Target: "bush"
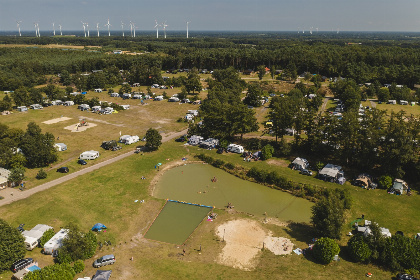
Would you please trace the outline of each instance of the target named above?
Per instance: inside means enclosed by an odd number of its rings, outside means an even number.
[[[334,256],[339,254],[340,250],[339,245],[332,239],[325,237],[317,240],[314,245],[312,251],[314,258],[318,261],[323,264],[329,264],[334,258]]]
[[[50,229],[46,231],[45,231],[40,240],[39,245],[40,247],[44,247],[44,244],[50,240],[55,234],[54,229]]]
[[[274,152],[274,148],[269,144],[265,145],[262,149],[262,158],[263,160],[267,160],[271,158],[272,157]]]
[[[24,238],[21,234],[17,229],[12,227],[4,220],[0,219],[0,272],[6,270],[10,269],[11,266],[15,261],[24,257],[26,252],[24,242]]]
[[[371,249],[370,249],[368,244],[365,241],[363,236],[361,235],[356,235],[349,239],[347,246],[350,254],[353,260],[357,262],[364,262],[369,260],[372,253]]]
[[[392,186],[392,182],[393,182],[391,177],[386,175],[384,175],[380,177],[378,181],[378,187],[382,189],[388,189]]]
[[[229,163],[229,162],[225,164],[225,167],[230,170],[233,170],[235,167],[235,165],[231,163]]]
[[[36,177],[36,179],[43,179],[47,178],[47,174],[43,169],[42,167],[37,174]]]
[[[85,267],[84,262],[82,260],[78,260],[74,262],[73,269],[75,272],[77,274],[83,271]]]
[[[212,165],[217,168],[219,168],[226,163],[224,161],[220,159],[217,159],[213,161]]]

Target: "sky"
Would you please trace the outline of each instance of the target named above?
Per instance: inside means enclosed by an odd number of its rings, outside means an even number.
[[[96,30],[97,22],[102,31],[106,30],[105,25],[109,17],[112,30],[121,30],[121,20],[126,24],[125,29],[129,31],[129,21],[134,22],[138,31],[150,31],[154,29],[156,19],[159,23],[166,22],[168,34],[171,30],[186,30],[186,21],[190,21],[189,30],[194,31],[288,31],[309,30],[330,31],[339,29],[341,31],[397,31],[420,32],[420,0],[277,0],[148,0],[30,0],[0,0],[0,31],[17,31],[16,21],[22,21],[20,25],[23,31],[34,31],[34,22],[38,22],[40,30],[52,30],[54,21],[56,27],[61,24],[63,30],[84,30],[81,21],[88,23],[91,31]]]

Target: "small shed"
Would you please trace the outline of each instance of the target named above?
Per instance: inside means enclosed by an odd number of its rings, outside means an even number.
[[[63,151],[67,150],[67,145],[63,143],[55,143],[55,145],[54,145],[58,152],[59,151]]]

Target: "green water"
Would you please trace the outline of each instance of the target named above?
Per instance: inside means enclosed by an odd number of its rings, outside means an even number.
[[[268,216],[277,218],[283,221],[306,222],[310,221],[312,203],[302,198],[298,198],[282,191],[271,189],[265,186],[240,179],[226,172],[206,164],[189,164],[168,170],[163,175],[155,187],[154,195],[159,198],[176,200],[224,208],[229,202],[233,205],[235,210],[261,216],[266,212]],[[212,177],[217,177],[217,182],[211,182]]]
[[[171,202],[167,202],[162,210],[145,235],[145,238],[156,240],[179,245],[183,244],[186,240],[211,210],[211,208],[185,204],[183,203]]]

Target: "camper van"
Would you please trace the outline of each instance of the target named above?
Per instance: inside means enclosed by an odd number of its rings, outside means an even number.
[[[62,229],[52,237],[44,246],[44,254],[53,254],[54,251],[58,249],[62,246],[62,241],[66,238],[68,233],[68,229]]]
[[[123,99],[130,99],[131,98],[131,94],[129,93],[123,93],[122,96]]]
[[[189,138],[188,144],[193,146],[198,145],[205,139],[201,136],[194,135]]]
[[[66,101],[62,104],[65,106],[73,106],[74,105],[74,101]]]
[[[93,160],[99,157],[99,152],[91,150],[92,151],[86,151],[81,154],[80,153],[79,159],[88,160]]]
[[[19,112],[23,112],[28,111],[28,108],[25,106],[21,106],[17,107],[17,109]]]
[[[119,93],[117,93],[113,92],[115,93],[110,93],[110,96],[113,97],[120,97]]]
[[[235,144],[231,144],[227,147],[227,151],[230,152],[242,154],[244,151],[244,150],[243,146]]]
[[[30,108],[34,110],[43,109],[43,108],[44,107],[39,104],[34,104],[30,105]]]
[[[82,111],[86,111],[90,109],[90,106],[87,104],[82,104],[78,106],[78,110],[79,109]]]
[[[131,136],[132,135],[123,135],[122,137],[121,135],[119,142],[122,143],[126,144],[127,145],[135,143],[139,141],[139,136],[135,135]]]
[[[28,250],[33,250],[38,244],[41,238],[46,231],[53,228],[47,225],[42,224],[38,224],[38,225],[28,231],[23,231],[22,234],[23,235],[25,239],[24,244],[25,242],[25,248]]]

